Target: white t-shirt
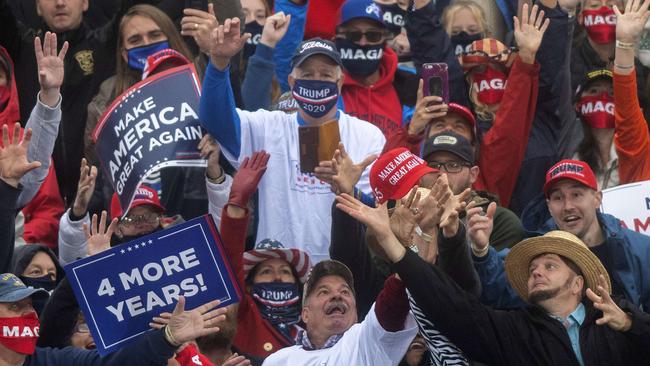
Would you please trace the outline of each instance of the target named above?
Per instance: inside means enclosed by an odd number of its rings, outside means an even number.
[[[389,332],[383,329],[377,319],[373,305],[363,322],[356,324],[346,331],[341,339],[331,348],[307,351],[298,345],[281,349],[265,359],[263,366],[284,366],[288,365],[299,366],[360,366],[364,365],[375,366],[386,366],[397,365],[403,357],[418,331],[416,324],[410,311],[406,319],[404,330],[396,332]]]
[[[331,210],[335,195],[331,191],[330,185],[309,174],[300,173],[300,162],[297,114],[289,114],[279,111],[272,112],[261,110],[250,112],[237,109],[241,123],[240,154],[237,160],[224,148],[224,155],[237,170],[245,157],[251,156],[254,151],[265,150],[270,156],[266,172],[259,185],[259,222],[256,243],[266,239],[278,240],[286,247],[304,250],[309,254],[313,264],[329,258],[329,251],[331,232]],[[380,154],[385,144],[384,135],[376,126],[348,115],[340,111],[339,126],[341,140],[353,162],[358,163],[371,154]],[[371,193],[368,176],[370,165],[364,172],[357,186],[365,193]]]

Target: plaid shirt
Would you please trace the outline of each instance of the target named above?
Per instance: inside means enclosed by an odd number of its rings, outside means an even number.
[[[318,349],[314,347],[308,337],[306,330],[301,328],[298,333],[296,337],[296,345],[301,345],[304,349],[309,351]],[[321,349],[325,349],[333,347],[343,336],[343,334],[334,335],[330,336]]]

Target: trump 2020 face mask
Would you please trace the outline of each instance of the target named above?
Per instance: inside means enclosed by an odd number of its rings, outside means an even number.
[[[336,104],[339,96],[337,83],[329,81],[297,79],[292,90],[292,94],[301,109],[308,115],[314,118],[319,118],[327,114]]]

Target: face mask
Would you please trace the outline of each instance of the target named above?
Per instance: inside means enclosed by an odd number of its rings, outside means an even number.
[[[40,324],[36,313],[32,312],[28,314],[20,317],[0,318],[0,326],[2,329],[0,333],[0,344],[13,351],[21,354],[30,355],[34,353],[37,341]]]
[[[391,33],[395,34],[399,34],[401,32],[401,28],[406,26],[406,22],[407,16],[407,12],[401,8],[398,4],[392,4],[388,5],[384,4],[376,4],[382,9],[383,17],[383,22]]]
[[[316,80],[306,80],[301,79],[296,80],[291,93],[301,109],[308,115],[314,118],[319,118],[327,114],[336,105],[338,97],[338,86],[335,82]]]
[[[280,324],[290,325],[298,322],[300,315],[300,296],[297,284],[276,282],[253,284],[251,287],[251,295],[257,304],[262,316],[276,326]]]
[[[616,17],[614,12],[610,7],[603,6],[596,10],[582,10],[583,20],[583,25],[587,32],[590,39],[598,44],[607,44],[615,41],[616,25]]]
[[[262,32],[264,27],[255,21],[253,21],[245,24],[244,32],[249,33],[252,35],[246,42],[243,53],[243,59],[246,60],[255,53],[256,46],[258,45],[261,39]]]
[[[506,85],[506,75],[500,71],[499,71],[487,66],[483,72],[473,72],[473,84],[472,86],[476,92],[479,102],[488,105],[492,105],[500,103],[504,93]]]
[[[11,90],[9,86],[3,85],[4,86],[0,86],[0,111],[4,110],[8,102],[11,95]]]
[[[136,47],[127,50],[128,56],[128,64],[131,68],[139,71],[143,71],[147,60],[147,57],[159,51],[170,48],[168,41],[163,41],[161,42],[155,43],[144,46]]]
[[[455,49],[455,55],[458,56],[463,52],[467,51],[467,49],[471,44],[473,42],[484,38],[483,34],[480,33],[471,35],[464,31],[450,37],[452,44]]]
[[[342,38],[336,38],[336,45],[341,55],[341,60],[344,67],[350,75],[363,77],[371,75],[379,68],[383,54],[384,43],[374,45],[360,46],[355,43]]]
[[[600,93],[602,94],[591,96],[586,96],[581,99],[577,106],[578,112],[585,123],[591,127],[600,129],[605,128],[615,128],[614,102],[613,97],[606,92]]]
[[[649,67],[650,67],[650,50],[648,50],[640,49],[638,52],[638,58],[639,60],[644,66]]]
[[[50,293],[53,291],[56,286],[56,281],[52,280],[49,275],[37,278],[32,278],[20,275],[22,276],[18,276],[23,282],[27,286],[43,289]],[[37,314],[41,314],[48,299],[47,297],[40,297],[32,299],[32,305],[35,310]]]

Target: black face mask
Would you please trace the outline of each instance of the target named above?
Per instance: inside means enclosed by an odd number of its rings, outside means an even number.
[[[23,282],[27,286],[43,289],[50,293],[55,289],[56,285],[56,281],[51,279],[50,275],[41,276],[43,277],[33,278],[20,275],[19,277]],[[34,297],[32,301],[32,305],[37,314],[40,315],[48,299],[47,297]]]
[[[353,76],[358,76],[365,77],[370,75],[377,71],[380,65],[383,54],[383,50],[385,46],[385,42],[380,44],[374,45],[360,46],[355,43],[343,38],[336,38],[336,45],[341,55],[342,64],[348,73]]]
[[[246,60],[255,53],[256,47],[260,43],[263,27],[257,21],[253,21],[245,24],[244,32],[251,33],[251,38],[249,38],[244,46],[243,56],[242,56],[244,60]]]
[[[383,14],[382,18],[385,25],[389,31],[396,35],[401,33],[401,27],[405,27],[406,23],[407,15],[407,11],[402,9],[398,4],[392,4],[388,5],[382,4],[377,4],[382,10]]]
[[[459,33],[450,37],[452,43],[455,49],[456,56],[460,55],[462,52],[466,51],[467,47],[473,42],[484,38],[484,35],[481,33],[470,35],[467,32],[463,31]]]

